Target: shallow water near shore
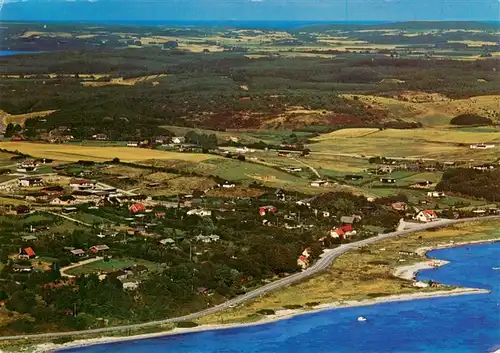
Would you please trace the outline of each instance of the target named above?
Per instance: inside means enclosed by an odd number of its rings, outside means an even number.
[[[448,265],[435,269],[421,271],[418,280],[433,280],[441,283],[466,287],[485,288],[491,290],[491,294],[479,294],[385,303],[369,306],[329,310],[316,313],[297,316],[289,319],[261,325],[185,334],[68,349],[59,352],[91,353],[114,352],[128,353],[135,352],[154,353],[161,352],[216,353],[257,352],[266,353],[311,352],[492,352],[500,348],[500,271],[492,269],[500,266],[500,242],[437,250],[430,252],[429,257],[452,261]],[[367,317],[367,322],[357,322],[359,316]]]

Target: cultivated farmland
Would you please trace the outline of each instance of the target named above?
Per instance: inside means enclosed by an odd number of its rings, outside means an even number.
[[[81,160],[92,160],[97,162],[108,161],[116,157],[125,162],[135,162],[149,159],[166,160],[185,160],[193,162],[198,162],[209,159],[217,158],[218,157],[201,154],[180,153],[138,148],[116,147],[100,147],[88,146],[66,145],[32,143],[18,142],[1,142],[0,148],[15,151],[15,150],[40,158],[49,158],[54,160],[71,162]]]

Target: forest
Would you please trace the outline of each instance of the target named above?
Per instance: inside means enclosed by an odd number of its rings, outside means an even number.
[[[487,170],[482,170],[459,168],[446,170],[442,179],[436,186],[436,190],[440,191],[449,192],[485,199],[494,202],[500,201],[500,171],[495,169]]]
[[[0,79],[1,98],[0,109],[14,115],[53,109],[57,111],[46,118],[33,123],[35,129],[49,130],[59,126],[69,126],[78,131],[77,136],[104,132],[117,139],[138,138],[162,133],[157,127],[164,125],[201,126],[214,129],[239,128],[258,128],[269,119],[295,106],[328,112],[324,118],[331,127],[349,125],[362,126],[391,122],[384,112],[355,100],[341,97],[343,93],[390,95],[409,90],[443,94],[453,98],[499,93],[500,78],[494,71],[498,66],[498,59],[471,61],[398,59],[394,58],[340,58],[335,60],[318,58],[272,58],[250,59],[239,53],[219,53],[201,54],[163,51],[158,49],[128,49],[118,52],[103,51],[52,53],[0,58],[0,65],[3,74],[38,75],[28,79]],[[132,77],[167,74],[156,79],[159,84],[153,85],[149,80],[132,85],[113,85],[90,87],[82,85],[81,78],[64,76],[49,78],[47,74],[103,74],[112,77]],[[406,83],[379,83],[386,77],[396,77]],[[81,131],[91,125],[94,131]]]

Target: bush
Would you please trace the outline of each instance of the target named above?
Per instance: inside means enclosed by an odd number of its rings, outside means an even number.
[[[181,321],[183,322],[179,322],[175,325],[180,328],[190,328],[197,327],[198,325],[198,323],[191,321]]]
[[[52,343],[57,344],[64,344],[73,341],[73,338],[70,336],[61,336],[63,337],[59,337],[52,340]]]
[[[275,311],[271,309],[262,309],[257,312],[257,313],[263,315],[274,315],[275,313]]]
[[[299,309],[303,307],[304,306],[296,304],[293,304],[289,305],[284,305],[283,308],[288,309]]]
[[[494,122],[491,119],[481,116],[474,114],[464,114],[456,116],[449,122],[453,125],[490,125]]]

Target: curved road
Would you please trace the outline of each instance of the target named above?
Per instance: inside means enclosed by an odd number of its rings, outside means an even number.
[[[68,336],[84,335],[111,332],[150,327],[168,323],[174,323],[189,320],[193,320],[211,314],[222,311],[291,284],[305,279],[328,268],[333,260],[346,252],[387,238],[396,237],[428,229],[460,223],[472,221],[494,219],[500,219],[500,216],[489,216],[487,217],[481,217],[467,218],[456,220],[448,220],[446,219],[420,225],[407,230],[399,231],[383,234],[377,236],[352,243],[342,245],[334,249],[326,250],[316,263],[306,270],[273,282],[240,296],[213,307],[194,313],[184,316],[137,324],[110,327],[79,331],[50,333],[26,335],[8,336],[0,337],[0,341],[7,340],[53,338]]]

